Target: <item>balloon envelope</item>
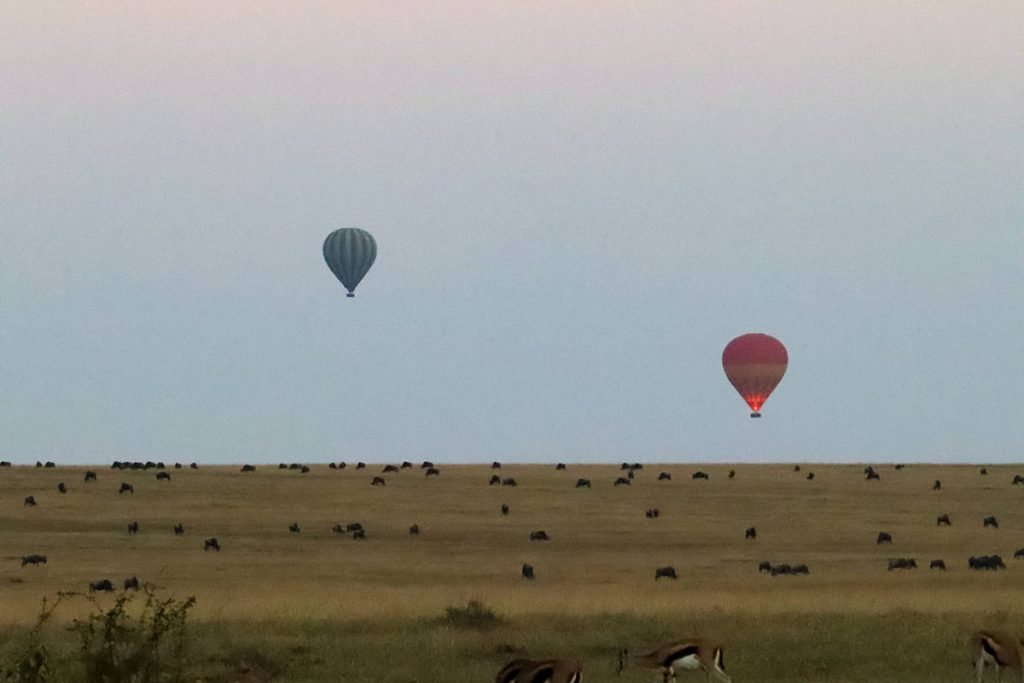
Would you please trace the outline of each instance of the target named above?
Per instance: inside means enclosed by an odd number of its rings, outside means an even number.
[[[788,353],[780,341],[766,334],[752,333],[740,336],[730,341],[723,351],[722,362],[727,378],[751,408],[753,417],[758,417],[761,407],[779,383],[784,375],[788,364]]]
[[[376,242],[370,233],[357,228],[342,228],[328,235],[323,245],[323,254],[329,268],[348,291],[347,297],[353,297],[355,289],[375,261],[377,250]]]

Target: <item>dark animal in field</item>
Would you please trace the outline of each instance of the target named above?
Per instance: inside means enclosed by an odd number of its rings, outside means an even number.
[[[24,506],[33,507],[37,505],[37,503],[34,496],[31,495],[24,498]]]
[[[345,532],[356,532],[365,530],[362,524],[358,522],[350,523],[345,525]]]
[[[815,478],[815,473],[813,472],[809,472],[806,477],[807,480],[814,480]]]
[[[869,474],[874,472],[873,466],[869,465],[863,469],[863,473],[865,474]]]
[[[537,530],[530,533],[529,538],[532,541],[546,541],[550,540],[548,534],[543,530]]]
[[[158,480],[171,481],[171,474],[165,471],[161,471],[156,474],[156,479]]]
[[[218,540],[216,537],[212,537],[204,540],[204,551],[207,551],[211,549],[218,551],[222,550]]]
[[[300,470],[300,473],[305,474],[310,472],[310,467],[305,465],[303,465]]]
[[[87,471],[84,475],[84,482],[97,481],[97,474],[93,471]]]
[[[59,482],[57,486],[57,490],[62,494],[66,494],[67,490],[66,486],[63,482]]]
[[[293,522],[288,528],[290,533],[295,534],[299,534],[301,530],[299,525],[297,522]]]
[[[175,463],[174,464],[174,469],[179,470],[183,468],[182,464],[177,462]]]
[[[506,504],[502,504],[500,509],[502,514],[504,515],[508,515],[510,510],[509,506]]]
[[[750,527],[745,530],[745,539],[757,539],[757,531],[755,527]]]
[[[421,463],[420,468],[423,469],[434,467],[434,463],[432,461],[426,460]]]
[[[796,472],[800,472],[801,470],[801,466],[799,465],[795,465],[793,471]]]
[[[114,461],[111,465],[111,469],[115,469],[117,470],[124,469],[126,464],[120,461]]]
[[[939,480],[935,480],[935,481],[932,488],[933,491],[937,491],[941,490],[941,481]]]
[[[0,461],[0,467],[11,467],[12,463],[9,461],[3,460],[5,461]]]
[[[730,470],[728,474],[728,478],[730,479],[734,479],[736,475],[736,474],[735,470]]]
[[[345,533],[345,529],[343,525],[339,524],[337,524],[332,527],[332,532],[336,534],[340,534]]]
[[[165,465],[162,461],[158,461],[155,466],[159,469],[166,469]]]
[[[417,536],[421,533],[418,524],[414,524],[409,527],[409,534],[412,536]]]
[[[134,522],[129,523],[127,529],[128,527],[128,533],[131,535],[137,534],[139,530],[139,523],[136,521],[132,521]]]
[[[363,462],[357,462],[356,467],[356,469],[364,469],[366,466],[367,465]]]
[[[587,488],[587,489],[591,488],[591,481],[588,479],[581,478],[576,481],[575,488]]]
[[[337,469],[337,465],[333,462],[332,462],[328,464],[328,468],[332,470],[336,470]]]
[[[501,463],[497,461],[493,461],[491,465],[492,470],[493,469],[501,469]]]
[[[492,475],[489,480],[489,486],[501,485],[501,478],[497,475]]]
[[[399,468],[397,466],[393,465],[386,465],[383,469],[384,474],[385,473],[394,473],[399,472]]]
[[[628,479],[623,477],[619,477],[614,481],[614,486],[623,486],[623,485],[627,486],[631,485],[631,481]]]
[[[534,568],[531,564],[523,563],[521,570],[521,574],[522,578],[531,580],[535,578]]]
[[[880,475],[876,472],[873,471],[868,473],[867,474],[865,478],[867,481],[874,480],[880,480]]]
[[[938,516],[936,520],[936,526],[951,526],[951,520],[949,514],[943,514]]]
[[[427,477],[434,476],[438,476],[440,473],[439,469],[434,467],[426,468],[425,476]]]
[[[631,469],[631,465],[629,463],[623,462],[620,467],[620,470],[627,470]]]
[[[770,561],[761,561],[758,566],[758,571],[767,573],[771,571],[772,566]]]
[[[917,565],[915,559],[909,558],[896,558],[888,560],[888,571],[912,569],[917,569]]]
[[[661,472],[656,480],[661,481],[669,481],[672,479],[671,474],[670,474],[666,472]]]
[[[379,476],[374,476],[371,481],[371,486],[386,486],[386,480]]]
[[[627,478],[631,480],[633,480],[635,477],[634,471],[632,469],[627,472]]]
[[[51,461],[47,461],[44,466],[46,468],[54,468],[56,467],[55,463]]]
[[[40,554],[33,554],[21,557],[21,566],[45,564],[47,563],[47,557]]]
[[[656,569],[655,576],[656,581],[661,578],[665,578],[678,579],[677,573],[673,566],[664,566]]]
[[[779,565],[774,565],[770,570],[770,576],[790,575],[794,574],[792,565],[786,564],[781,564]]]
[[[892,544],[892,537],[890,533],[886,532],[879,532],[879,533],[876,539],[876,545],[885,544]]]
[[[347,463],[343,461],[338,463],[337,468],[339,470],[343,470],[347,468]]]
[[[196,462],[192,462],[191,464],[190,462],[189,468],[193,470],[197,470],[198,469],[198,465]]]
[[[1016,486],[1019,485],[1024,485],[1024,476],[1018,474],[1013,477],[1012,484]]]
[[[354,531],[352,537],[355,540],[365,540],[366,536],[366,533],[364,529],[361,528]]]
[[[108,578],[89,583],[89,592],[95,592],[99,591],[104,592],[112,592],[115,590],[112,582]]]
[[[983,528],[987,528],[990,527],[994,528],[998,528],[999,526],[998,522],[995,516],[988,516],[983,519]]]
[[[694,480],[702,479],[707,480],[709,479],[709,475],[705,472],[701,471],[697,471],[692,474],[691,477]]]
[[[637,470],[641,470],[645,467],[640,463],[633,463],[630,465],[630,469]]]
[[[1014,553],[1013,558],[1015,559],[1019,559],[1024,558],[1024,549],[1019,549]]]
[[[184,534],[185,530],[183,524],[179,523],[174,526],[174,534],[176,535],[180,535]]]
[[[244,464],[240,471],[244,473],[249,472],[255,472],[256,470],[255,466],[247,464]]]
[[[302,466],[301,464],[297,463],[291,463],[286,467],[290,470],[300,470]]]
[[[117,493],[122,494],[126,492],[134,494],[134,486],[125,482],[122,482]]]
[[[138,591],[140,586],[139,582],[136,576],[132,576],[132,577],[124,579],[123,584],[123,591],[133,590]]]
[[[938,559],[930,561],[929,565],[929,569],[936,569],[944,571],[946,570],[946,566],[943,559]]]
[[[796,575],[809,575],[809,568],[806,564],[802,564],[792,567],[792,573]]]
[[[994,555],[990,556],[985,556],[977,557],[971,556],[968,561],[969,568],[976,570],[992,570],[1005,569],[1006,567],[1002,559],[999,555]]]
[[[556,471],[560,471],[568,469],[564,463],[558,463],[556,466]]]
[[[895,466],[895,470],[898,471],[904,469],[905,465],[903,464],[896,464]]]
[[[988,474],[987,469],[983,467],[982,469],[981,467],[979,474],[983,476],[987,476]]]
[[[152,461],[147,461],[144,466],[144,469],[153,469],[157,467],[156,463]]]
[[[660,517],[660,512],[658,508],[650,508],[645,511],[645,516],[649,519],[654,519]]]
[[[401,464],[400,468],[403,469],[409,469],[413,467],[412,463],[408,461],[403,461]]]
[[[502,485],[504,486],[517,487],[517,481],[513,478],[506,478],[502,480]]]

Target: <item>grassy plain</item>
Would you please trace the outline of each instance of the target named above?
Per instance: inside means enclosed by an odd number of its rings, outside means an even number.
[[[387,486],[369,486],[380,465],[357,471],[351,466],[338,472],[316,464],[307,475],[266,465],[244,475],[237,466],[171,470],[171,482],[156,481],[154,471],[119,472],[97,467],[98,482],[83,483],[84,468],[0,468],[0,625],[15,634],[34,620],[41,598],[63,590],[85,590],[90,580],[136,576],[174,595],[196,595],[196,666],[208,679],[225,679],[248,663],[282,681],[489,681],[505,659],[523,655],[573,654],[585,660],[588,681],[614,681],[615,650],[623,645],[638,648],[678,636],[706,634],[725,643],[728,669],[736,680],[800,681],[971,680],[965,642],[971,630],[986,624],[1024,631],[1024,561],[1010,558],[1024,543],[1024,487],[1011,486],[1014,467],[990,466],[982,477],[977,466],[877,466],[882,480],[865,482],[860,466],[792,465],[646,465],[630,487],[612,487],[619,467],[575,465],[560,473],[551,466],[506,465],[498,474],[517,479],[517,487],[488,487],[489,466],[441,466],[441,476],[427,479],[419,468],[385,475]],[[462,629],[443,622],[444,608],[479,598],[506,620],[491,629]],[[810,577],[772,577],[756,571],[760,560],[809,564]],[[1001,553],[1010,568],[1003,572],[972,572],[965,566],[968,555]],[[365,542],[331,533],[333,524],[359,521],[368,529]],[[889,557],[915,557],[921,570],[886,572]],[[33,552],[48,555],[46,566],[21,568],[19,557]],[[673,564],[681,578],[654,582],[654,569]],[[653,673],[627,670],[618,681],[654,681]],[[534,565],[538,579],[524,582],[518,572],[523,561]],[[216,535],[224,550],[203,552],[203,538]],[[893,546],[875,546],[878,531],[891,532]],[[1001,528],[982,529],[982,517],[996,514]],[[547,530],[550,542],[529,542],[530,531]],[[927,562],[943,558],[949,571],[928,571]],[[578,476],[593,480],[591,490],[573,488]],[[953,527],[936,527],[935,517],[949,513]],[[117,494],[121,481],[135,485],[135,494]],[[706,482],[689,478],[698,468],[711,474]],[[759,538],[745,541],[743,531],[756,525]],[[648,507],[660,508],[657,520],[644,517]],[[126,533],[133,519],[141,525],[137,536]],[[171,533],[178,521],[187,527],[183,537]],[[26,495],[35,495],[37,507],[22,506]],[[655,481],[662,470],[673,475],[670,482]],[[70,488],[64,496],[55,489],[60,480]],[[416,538],[407,533],[414,522],[422,531]],[[289,534],[291,522],[299,522],[301,534]],[[75,615],[69,607],[57,619]]]

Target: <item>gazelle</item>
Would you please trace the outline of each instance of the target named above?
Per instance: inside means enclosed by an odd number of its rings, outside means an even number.
[[[731,679],[724,671],[723,649],[719,646],[711,644],[703,639],[685,639],[667,643],[645,654],[630,656],[627,649],[620,650],[618,672],[622,671],[628,658],[635,664],[642,667],[655,668],[661,671],[664,683],[677,680],[675,675],[682,670],[703,670],[707,675],[709,680],[714,678],[722,683],[730,683]]]
[[[579,663],[575,660],[563,658],[544,660],[515,659],[504,666],[497,675],[495,683],[582,683],[582,669]]]
[[[992,665],[995,669],[998,682],[1001,668],[1007,668],[1014,672],[1016,678],[1024,683],[1024,653],[1022,653],[1022,642],[1006,633],[994,631],[979,631],[972,636],[972,654],[974,661],[977,683],[982,683],[985,666]]]

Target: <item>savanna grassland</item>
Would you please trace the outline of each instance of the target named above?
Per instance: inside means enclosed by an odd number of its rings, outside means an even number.
[[[137,576],[166,595],[195,596],[189,665],[204,680],[366,681],[490,681],[505,660],[518,656],[572,655],[583,660],[587,681],[655,681],[656,673],[628,668],[616,678],[617,648],[640,649],[672,638],[704,634],[725,644],[727,669],[736,681],[958,681],[972,677],[966,645],[970,631],[983,625],[1024,631],[1024,561],[1011,558],[1024,544],[1024,488],[1011,485],[1014,467],[990,466],[984,477],[977,466],[877,465],[880,481],[865,481],[861,466],[787,465],[644,465],[630,487],[611,485],[622,473],[617,466],[505,465],[497,474],[518,486],[488,486],[490,466],[440,466],[441,476],[427,478],[419,467],[385,475],[380,464],[356,471],[352,465],[342,471],[315,464],[308,474],[261,464],[254,473],[239,473],[239,466],[170,470],[171,481],[157,481],[154,471],[115,471],[97,466],[98,482],[83,483],[84,468],[0,468],[0,617],[11,648],[35,620],[42,598],[63,591],[86,591],[90,581]],[[47,626],[55,656],[74,647],[62,626],[84,611],[86,602],[71,600]],[[445,609],[479,599],[499,617],[494,623],[461,624],[445,618]],[[756,569],[761,560],[809,565],[810,576],[767,576]],[[1001,554],[1009,569],[982,573],[966,568],[968,555]],[[332,533],[332,525],[359,521],[366,529],[365,541]],[[887,572],[888,558],[915,557],[920,570]],[[47,565],[22,567],[20,558],[33,552],[48,556]],[[680,579],[654,581],[654,570],[674,565]],[[203,551],[203,539],[217,536],[223,551]],[[524,561],[535,566],[534,582],[519,576]],[[928,561],[943,558],[949,571],[928,571]],[[893,545],[875,545],[879,531],[892,533]],[[999,529],[982,528],[982,517],[996,515]],[[936,516],[949,513],[952,527],[936,527]],[[551,540],[529,541],[530,532],[543,529]],[[121,481],[134,484],[135,494],[117,492]],[[385,476],[387,486],[370,487],[371,476]],[[592,480],[592,489],[575,489],[579,477]],[[758,528],[755,541],[743,538],[748,525]],[[707,481],[689,478],[698,469],[711,474]],[[139,521],[139,534],[127,534],[130,521]],[[171,532],[180,521],[187,531],[178,537]],[[659,508],[659,518],[647,519],[647,508]],[[35,495],[36,507],[22,505],[27,495]],[[662,471],[672,474],[672,481],[656,481]]]

